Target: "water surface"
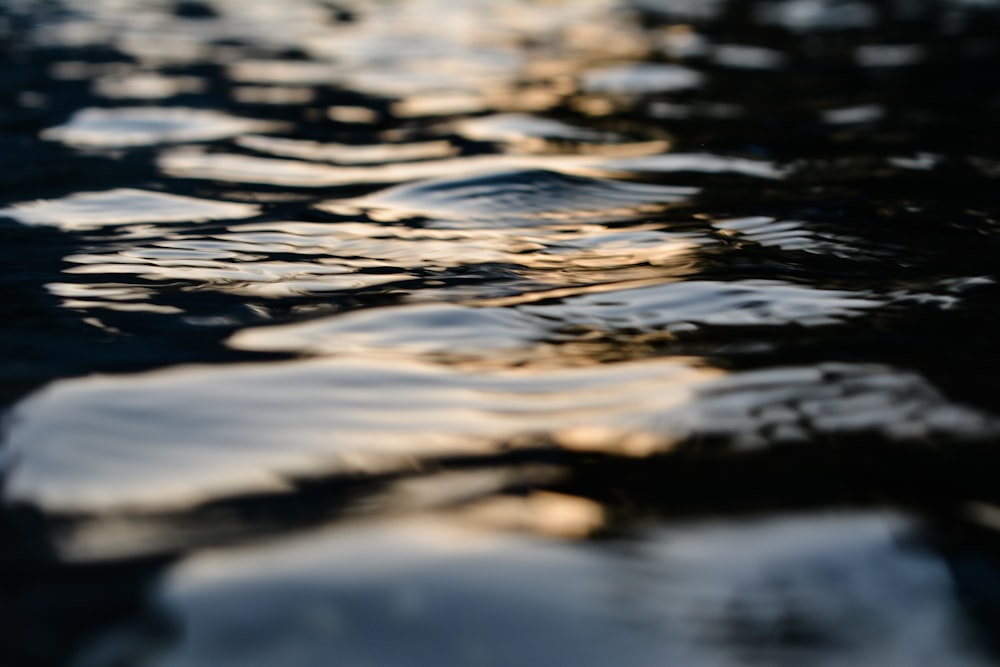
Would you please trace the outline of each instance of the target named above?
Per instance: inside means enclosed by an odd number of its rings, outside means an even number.
[[[0,229],[5,241],[0,529],[8,584],[0,600],[0,663],[18,665],[183,667],[357,665],[978,666],[996,664],[997,560],[1000,365],[995,351],[998,235],[1000,7],[984,0],[690,2],[681,0],[498,1],[12,0],[2,5]]]

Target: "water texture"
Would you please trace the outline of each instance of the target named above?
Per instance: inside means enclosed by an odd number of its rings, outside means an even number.
[[[0,663],[17,667],[216,667],[605,665],[703,667],[979,667],[1000,664],[1000,493],[1000,375],[997,259],[1000,248],[1000,4],[987,0],[285,0],[8,0],[0,5],[0,234],[3,238],[0,464]]]

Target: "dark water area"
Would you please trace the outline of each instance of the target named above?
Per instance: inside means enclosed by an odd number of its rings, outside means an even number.
[[[987,0],[286,0],[10,0],[0,3],[0,283],[5,315],[0,322],[0,665],[16,667],[311,667],[315,665],[968,667],[1000,664],[1000,374],[997,257],[1000,252],[1000,4]]]

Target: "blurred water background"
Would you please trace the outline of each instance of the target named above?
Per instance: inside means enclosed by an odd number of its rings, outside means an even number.
[[[1000,664],[1000,599],[1000,372],[997,270],[1000,247],[1000,2],[974,0],[8,0],[0,3],[0,253],[2,257],[0,508],[0,663],[14,667],[604,666],[968,667]]]

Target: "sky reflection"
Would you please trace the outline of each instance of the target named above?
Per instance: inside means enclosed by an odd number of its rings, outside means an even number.
[[[907,516],[884,513],[847,513],[759,519],[748,523],[697,522],[647,530],[634,544],[576,547],[513,536],[497,536],[440,520],[385,523],[328,532],[255,549],[208,553],[191,558],[170,575],[162,593],[163,604],[185,629],[184,640],[154,664],[159,665],[309,665],[332,653],[361,664],[394,664],[410,660],[439,664],[552,664],[566,660],[581,665],[709,664],[724,667],[752,664],[873,665],[904,667],[930,659],[967,667],[989,664],[954,627],[961,614],[951,596],[948,573],[940,560],[901,541],[912,528]],[[229,647],[225,636],[259,636],[264,629],[271,640]],[[267,606],[250,604],[261,597],[270,600]]]

